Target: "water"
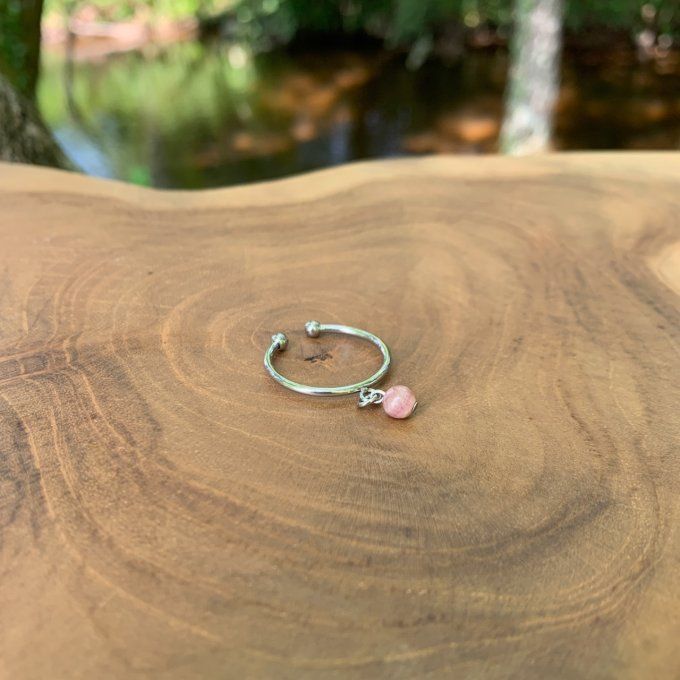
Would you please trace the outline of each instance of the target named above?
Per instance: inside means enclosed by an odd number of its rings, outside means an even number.
[[[99,60],[68,62],[53,53],[45,56],[39,91],[41,112],[68,154],[86,173],[160,187],[193,188],[220,186],[275,178],[359,159],[398,156],[420,153],[483,153],[496,151],[508,57],[503,49],[474,50],[453,67],[432,60],[416,71],[406,69],[402,58],[381,53],[271,54],[254,58],[238,46],[213,43],[187,42],[114,55]],[[566,56],[557,121],[556,142],[557,149],[678,148],[680,137],[680,72],[677,61],[638,63],[633,54]]]

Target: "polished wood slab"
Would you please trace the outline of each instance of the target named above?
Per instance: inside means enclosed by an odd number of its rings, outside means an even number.
[[[530,159],[431,158],[357,164],[267,184],[195,193],[153,191],[47,169],[0,165],[0,676],[8,678],[598,678],[679,678],[680,660],[680,154],[573,154]],[[264,374],[261,358],[273,332],[286,331],[291,344],[276,366],[296,380],[330,385],[360,380],[381,365],[371,345],[338,336],[305,339],[302,325],[309,319],[360,326],[388,342],[395,360],[386,384],[406,383],[420,400],[415,417],[398,423],[377,408],[357,410],[354,398],[316,399],[285,391]]]

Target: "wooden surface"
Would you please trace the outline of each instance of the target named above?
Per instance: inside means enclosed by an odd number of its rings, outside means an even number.
[[[680,678],[680,155],[557,155],[537,160],[443,158],[361,164],[264,185],[199,193],[161,193],[45,169],[0,165],[0,676],[4,678],[582,678]],[[353,398],[315,399],[283,390],[265,375],[261,359],[273,331],[287,331],[290,347],[277,365],[290,377],[328,384],[359,379],[380,364],[375,350],[359,341],[334,337],[305,340],[301,325],[310,318],[365,327],[389,342],[395,359],[388,382],[409,384],[421,402],[415,418],[393,422],[378,409],[358,411]]]

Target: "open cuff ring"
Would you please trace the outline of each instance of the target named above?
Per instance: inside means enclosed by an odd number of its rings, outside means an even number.
[[[305,324],[305,330],[308,337],[315,338],[324,332],[346,334],[370,341],[377,346],[383,357],[383,364],[373,375],[357,383],[334,387],[320,387],[305,385],[291,380],[281,375],[273,366],[273,357],[278,352],[284,351],[288,344],[288,337],[283,333],[277,333],[272,336],[272,342],[264,355],[264,366],[271,377],[286,388],[303,394],[315,396],[333,396],[359,393],[358,407],[362,408],[371,404],[381,404],[386,413],[393,418],[401,419],[409,417],[418,405],[413,393],[407,386],[395,385],[385,391],[373,388],[385,375],[389,370],[391,359],[389,348],[380,338],[369,332],[348,326],[336,324],[321,324],[316,321],[310,321]]]

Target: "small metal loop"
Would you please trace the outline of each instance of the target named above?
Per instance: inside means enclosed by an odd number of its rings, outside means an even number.
[[[345,395],[358,392],[379,382],[389,370],[391,359],[389,348],[382,340],[373,334],[363,330],[343,325],[333,324],[320,324],[314,321],[309,321],[305,326],[308,337],[316,337],[321,333],[327,332],[345,334],[361,338],[370,341],[380,349],[383,357],[383,362],[380,368],[375,373],[365,380],[352,384],[335,387],[318,387],[301,384],[284,377],[273,367],[273,358],[276,352],[285,350],[288,342],[284,334],[278,333],[273,336],[271,344],[265,353],[264,360],[265,369],[273,379],[288,389],[304,394],[316,396],[324,396]],[[373,400],[367,403],[380,403],[383,399],[379,393],[377,397],[380,401]],[[373,392],[380,393],[380,389]]]
[[[358,404],[359,408],[363,408],[371,404],[375,404],[377,405],[382,403],[386,393],[382,390],[370,388],[362,388],[359,393],[359,400]]]

